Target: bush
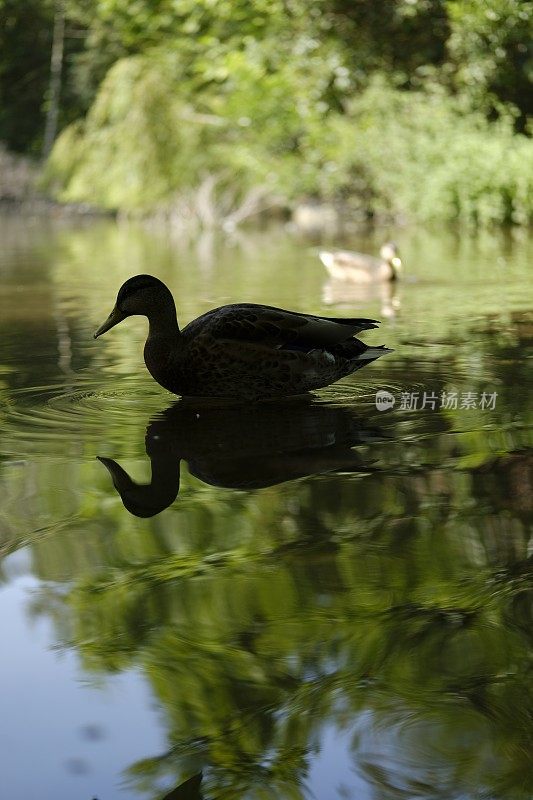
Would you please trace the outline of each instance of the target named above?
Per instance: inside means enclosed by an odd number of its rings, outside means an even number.
[[[188,107],[178,92],[172,74],[159,59],[136,56],[120,60],[111,68],[101,86],[95,102],[85,120],[66,128],[56,142],[46,169],[44,179],[63,201],[85,201],[108,208],[145,210],[169,198],[175,190],[192,184],[207,163],[205,154],[209,146],[210,130],[205,121],[193,122]]]
[[[352,101],[345,115],[332,120],[327,152],[334,169],[330,169],[330,192],[341,191],[349,194],[356,175],[360,182],[359,193],[374,214],[396,217],[405,215],[415,219],[457,220],[483,226],[495,223],[512,223],[525,225],[531,222],[533,209],[533,143],[528,137],[513,134],[512,119],[502,119],[496,123],[488,123],[483,116],[463,111],[460,100],[450,97],[441,88],[423,92],[399,92],[376,80],[359,98]]]
[[[337,111],[323,101],[327,81],[323,78],[324,55],[314,63],[309,53],[303,53],[302,59],[268,72],[260,46],[252,43],[246,50],[225,56],[226,79],[187,94],[187,80],[181,80],[179,57],[158,52],[119,60],[110,70],[85,121],[66,129],[58,140],[49,161],[46,178],[63,200],[88,202],[103,206],[143,212],[171,204],[181,195],[201,185],[208,175],[215,176],[222,191],[228,184],[237,201],[255,186],[283,198],[286,205],[308,196],[345,203],[375,217],[453,220],[484,226],[494,223],[528,224],[532,217],[533,142],[524,136],[513,133],[511,117],[491,123],[437,86],[410,92],[395,89],[379,76]]]

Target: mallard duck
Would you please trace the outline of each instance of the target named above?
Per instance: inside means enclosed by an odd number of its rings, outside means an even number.
[[[149,330],[144,352],[145,365],[156,381],[167,390],[183,396],[210,397],[238,400],[257,400],[303,393],[326,386],[354,372],[390,351],[384,346],[370,347],[353,336],[361,331],[376,328],[379,322],[367,319],[326,318],[257,304],[235,304],[223,306],[207,312],[180,330],[172,294],[164,283],[151,275],[138,275],[126,281],[119,290],[115,306],[107,319],[93,336],[98,337],[132,314],[148,316]]]
[[[319,257],[333,279],[363,284],[392,282],[398,279],[402,265],[397,246],[391,242],[387,242],[380,248],[380,258],[361,253],[341,250],[329,251],[323,250],[319,252]]]

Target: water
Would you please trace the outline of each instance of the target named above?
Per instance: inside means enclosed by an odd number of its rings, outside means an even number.
[[[531,269],[533,242],[525,236],[497,234],[474,238],[456,233],[406,230],[348,240],[347,245],[373,251],[390,235],[399,241],[407,276],[397,293],[357,292],[327,282],[312,243],[276,229],[225,239],[211,235],[190,241],[107,222],[71,223],[7,218],[0,221],[0,612],[4,627],[0,672],[0,760],[3,795],[10,800],[160,798],[180,785],[171,798],[304,798],[514,800],[533,797],[532,562],[533,455],[530,448],[531,390],[529,364],[533,331]],[[395,352],[304,404],[292,401],[256,407],[216,409],[181,403],[152,382],[141,363],[145,321],[132,318],[95,343],[91,334],[111,310],[119,284],[137,272],[153,272],[172,287],[183,323],[215,305],[244,299],[319,313],[383,318],[381,331],[366,334],[366,341],[395,347]],[[388,391],[396,405],[383,412],[375,408],[376,391]],[[444,391],[452,408],[440,407]]]

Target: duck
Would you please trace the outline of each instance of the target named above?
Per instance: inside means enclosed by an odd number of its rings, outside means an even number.
[[[149,328],[144,350],[145,365],[152,376],[164,389],[184,397],[213,398],[236,401],[257,401],[306,393],[329,385],[353,373],[392,350],[383,346],[368,346],[354,335],[378,327],[378,320],[322,317],[253,303],[230,304],[210,310],[180,329],[178,323],[174,299],[168,287],[156,277],[143,273],[128,279],[119,289],[114,308],[94,335],[95,340],[130,316],[143,315],[148,318]]]
[[[367,254],[350,251],[336,250],[319,250],[319,257],[332,278],[359,284],[386,283],[397,281],[402,268],[402,264],[397,245],[392,242],[386,242],[380,249],[379,258]]]

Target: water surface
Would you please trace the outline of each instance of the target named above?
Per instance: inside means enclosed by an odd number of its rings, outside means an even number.
[[[533,457],[531,450],[532,241],[522,233],[473,236],[450,231],[403,230],[350,238],[344,245],[375,252],[382,238],[396,238],[407,268],[398,291],[359,291],[327,281],[313,243],[277,228],[225,238],[208,235],[189,240],[110,222],[46,222],[12,217],[0,220],[0,601],[4,635],[0,673],[0,754],[3,793],[12,800],[155,798],[254,798],[510,800],[533,797],[532,560]],[[394,353],[304,403],[294,401],[220,410],[181,402],[153,383],[141,360],[146,321],[132,318],[95,343],[91,334],[111,310],[119,284],[138,272],[151,272],[170,284],[182,324],[213,306],[244,299],[319,313],[382,318],[381,331],[366,333],[365,341],[395,347]],[[386,390],[396,403],[386,411],[376,409],[375,394]]]

